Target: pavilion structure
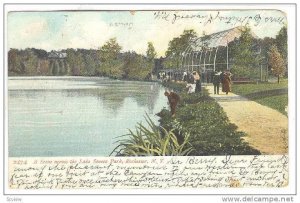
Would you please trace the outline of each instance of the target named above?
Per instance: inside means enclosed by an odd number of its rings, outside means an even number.
[[[216,70],[216,66],[219,65],[225,66],[228,71],[230,68],[229,61],[229,57],[228,44],[241,36],[242,32],[246,27],[240,26],[234,28],[215,33],[201,37],[191,39],[188,44],[185,50],[182,54],[181,61],[181,69],[190,72],[194,70],[198,70],[202,73],[212,72]],[[218,51],[220,47],[226,47],[226,62],[221,63],[217,63]],[[252,31],[251,33],[253,37],[258,38]]]

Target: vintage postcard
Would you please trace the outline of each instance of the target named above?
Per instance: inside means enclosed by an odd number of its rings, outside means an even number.
[[[295,54],[291,44],[295,37],[292,33],[295,29],[295,11],[293,5],[257,5],[250,7],[199,5],[151,5],[146,7],[141,5],[66,5],[62,4],[44,5],[9,4],[4,6],[5,28],[5,112],[6,176],[5,187],[8,194],[58,194],[91,193],[96,194],[117,193],[135,194],[134,189],[140,189],[138,193],[145,193],[146,188],[151,193],[168,194],[174,191],[181,194],[204,194],[209,190],[223,189],[218,194],[237,194],[244,190],[246,194],[292,194],[295,189],[295,101]]]

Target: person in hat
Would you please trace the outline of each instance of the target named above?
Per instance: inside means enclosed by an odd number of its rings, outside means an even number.
[[[219,94],[219,88],[221,80],[220,74],[216,71],[215,72],[213,76],[213,80],[214,90],[214,94]]]

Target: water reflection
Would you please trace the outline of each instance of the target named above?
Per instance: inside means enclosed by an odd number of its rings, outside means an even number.
[[[109,83],[103,85],[98,83],[93,87],[100,87],[98,88],[93,88],[89,89],[85,88],[79,89],[73,89],[75,88],[58,90],[54,89],[40,89],[30,90],[26,89],[22,90],[9,90],[9,97],[21,98],[26,99],[26,102],[38,97],[42,97],[44,101],[47,99],[45,92],[51,92],[53,96],[58,96],[59,93],[63,97],[94,97],[103,102],[104,108],[108,108],[117,111],[122,106],[126,98],[131,98],[135,100],[139,106],[146,106],[149,112],[153,113],[154,106],[159,96],[159,93],[162,89],[160,85],[156,83],[144,82],[134,82],[136,84],[132,84],[133,82],[128,82],[127,84],[123,82],[121,83],[117,81],[117,84]],[[91,84],[88,85],[91,86]]]
[[[131,129],[135,127],[136,123],[144,120],[143,117],[146,111],[153,119],[157,120],[154,114],[168,104],[163,94],[163,89],[159,84],[147,82],[129,82],[104,79],[79,78],[62,80],[61,78],[55,79],[18,79],[9,80],[9,96],[8,100],[9,106],[9,156],[107,156],[115,146],[114,137],[127,133],[127,128]]]

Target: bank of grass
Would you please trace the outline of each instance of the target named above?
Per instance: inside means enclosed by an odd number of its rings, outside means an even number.
[[[224,111],[208,94],[203,88],[203,93],[191,94],[187,94],[185,88],[185,84],[171,83],[165,83],[164,86],[178,93],[181,99],[177,109],[175,118],[172,118],[169,110],[164,109],[157,114],[160,118],[160,126],[155,127],[150,123],[148,127],[138,124],[135,130],[130,132],[125,138],[119,140],[119,149],[116,154],[120,156],[138,156],[161,155],[188,155],[195,156],[218,155],[248,155],[261,154],[258,150],[254,149],[242,140],[245,133],[237,131],[237,126],[230,123]],[[161,153],[165,148],[169,148],[168,153]],[[170,138],[167,137],[171,134]]]
[[[288,104],[288,94],[284,94],[282,95],[274,96],[262,98],[260,99],[256,99],[255,101],[261,104],[269,107],[276,110],[285,115],[287,115],[286,108],[286,107]]]
[[[277,83],[265,82],[267,83],[249,84],[233,84],[232,87],[232,91],[237,94],[242,95],[246,95],[254,92],[258,92],[268,90],[280,89],[289,87],[288,86],[288,80],[286,79],[282,79],[279,84]]]
[[[232,92],[239,95],[243,96],[249,99],[257,102],[263,105],[267,106],[276,110],[280,112],[285,115],[287,115],[287,112],[285,111],[286,107],[288,104],[288,93],[280,93],[277,95],[272,94],[272,95],[268,94],[268,91],[272,91],[280,89],[288,88],[288,81],[287,79],[283,79],[279,84],[277,83],[269,83],[247,84],[233,84],[232,87]],[[256,97],[255,96],[256,94],[260,96]]]

